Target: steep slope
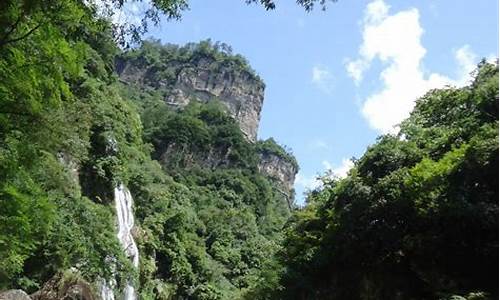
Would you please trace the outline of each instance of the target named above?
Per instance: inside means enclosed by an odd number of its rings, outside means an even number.
[[[233,55],[230,46],[222,43],[213,43],[208,39],[197,44],[193,43],[180,47],[176,45],[163,45],[154,41],[145,41],[141,47],[122,54],[116,60],[116,67],[123,85],[123,97],[132,99],[139,109],[143,111],[143,118],[148,138],[155,146],[154,158],[165,164],[170,160],[178,158],[178,152],[187,152],[178,141],[158,138],[162,133],[152,134],[148,128],[156,112],[154,107],[168,107],[174,111],[185,108],[192,102],[205,103],[223,110],[236,121],[244,137],[251,143],[256,143],[256,149],[259,153],[258,160],[259,171],[277,182],[276,186],[292,207],[294,199],[293,183],[299,167],[294,157],[286,151],[272,139],[265,141],[256,141],[261,109],[263,102],[264,84],[241,55]],[[231,165],[231,156],[237,155],[234,148],[230,148],[225,141],[217,141],[215,145],[208,146],[202,151],[191,150],[196,163],[212,168]],[[185,160],[183,166],[188,167],[190,162]],[[197,143],[207,143],[200,139]]]
[[[280,180],[293,181],[293,176],[271,178],[266,172],[259,172],[260,142],[254,142],[262,100],[263,83],[242,63],[242,58],[219,52],[213,44],[207,51],[216,55],[223,74],[240,74],[221,95],[222,100],[191,101],[180,108],[164,101],[168,89],[141,82],[118,82],[113,68],[118,51],[111,39],[106,22],[89,18],[87,35],[76,39],[79,35],[53,24],[54,40],[48,43],[44,32],[37,32],[19,43],[0,49],[1,91],[25,101],[11,102],[1,99],[0,132],[0,289],[21,288],[40,300],[68,293],[86,293],[74,296],[86,299],[97,298],[103,282],[110,282],[116,299],[133,287],[141,299],[239,299],[257,284],[261,268],[279,248],[282,228],[290,213],[290,196],[284,197]],[[118,222],[115,201],[114,191],[130,191],[134,201],[126,194],[127,212],[135,211],[135,227],[127,222],[126,238],[130,242],[121,244],[117,238]],[[190,67],[182,72],[185,79],[190,73],[197,82],[197,62],[190,63],[191,53],[184,60]],[[142,48],[119,56],[136,55],[138,61],[148,60],[148,54]],[[274,154],[285,163],[294,161],[288,152],[282,149]],[[235,114],[230,100],[252,110]],[[184,47],[197,54],[205,43]],[[133,244],[135,240],[140,254],[120,247]],[[33,75],[43,79],[42,73],[54,81],[29,80]],[[49,65],[38,64],[40,52]],[[83,9],[73,13],[83,15],[90,12]],[[33,53],[37,45],[45,45],[39,52]],[[163,51],[162,45],[155,45],[156,50]],[[246,136],[241,130],[246,128],[250,130]]]
[[[160,46],[159,42],[145,41],[139,51],[130,51],[118,58],[116,69],[122,82],[139,86],[143,89],[151,88],[160,93],[166,103],[174,107],[184,107],[192,100],[207,102],[217,99],[225,105],[229,114],[237,121],[244,135],[251,141],[256,141],[261,109],[264,98],[264,84],[251,68],[242,56],[232,54],[230,46],[219,43],[212,44],[209,40],[196,44],[192,43],[182,47],[175,45]]]
[[[279,248],[282,228],[288,218],[293,202],[293,191],[292,184],[298,167],[294,157],[272,140],[253,142],[243,133],[241,119],[233,114],[224,99],[194,97],[192,101],[181,106],[173,106],[167,95],[177,88],[178,84],[156,86],[151,78],[161,81],[160,70],[131,79],[133,72],[129,71],[146,57],[155,56],[166,66],[165,73],[169,73],[171,64],[167,57],[179,57],[181,52],[195,62],[209,53],[219,59],[212,62],[213,85],[217,86],[226,73],[251,73],[247,65],[233,64],[234,57],[225,52],[219,52],[219,46],[204,42],[183,47],[163,46],[157,43],[146,42],[142,47],[123,54],[118,60],[118,64],[127,65],[121,73],[122,95],[131,99],[140,112],[144,130],[144,140],[153,146],[152,157],[161,164],[163,173],[172,177],[176,184],[176,191],[169,193],[173,199],[168,201],[144,195],[143,183],[130,182],[130,188],[138,202],[137,215],[142,227],[138,240],[147,268],[142,268],[142,295],[149,298],[159,294],[196,299],[214,298],[239,299],[257,284],[261,268]],[[185,68],[196,70],[189,59],[185,58]],[[123,63],[124,57],[134,57],[134,63]],[[142,62],[142,68],[149,70],[154,68]],[[233,82],[233,89],[238,90],[237,82]]]
[[[257,149],[259,156],[258,169],[261,173],[266,175],[276,183],[276,188],[286,199],[290,209],[295,206],[294,200],[295,192],[293,186],[295,179],[295,177],[299,169],[298,164],[294,156],[290,154],[291,152],[287,151],[281,146],[276,143],[272,137],[268,139],[257,143]]]

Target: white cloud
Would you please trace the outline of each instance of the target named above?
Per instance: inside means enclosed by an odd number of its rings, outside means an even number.
[[[455,58],[458,64],[459,68],[459,72],[457,78],[458,79],[454,81],[456,85],[460,86],[468,84],[471,79],[470,73],[475,69],[478,61],[478,57],[472,50],[469,45],[465,45],[455,51]]]
[[[323,180],[327,179],[332,179],[345,178],[350,169],[355,165],[351,160],[347,159],[343,159],[341,164],[337,166],[332,165],[329,161],[325,160],[321,162],[324,168],[323,174],[319,174],[312,176],[307,176],[301,171],[296,175],[295,182],[295,187],[304,191],[307,193],[308,191],[312,191],[323,188]],[[299,196],[297,202],[300,206],[304,204],[305,199]]]
[[[318,175],[311,176],[307,176],[303,174],[300,170],[295,179],[295,184],[296,186],[300,186],[304,188],[304,190],[314,190],[322,186],[322,182],[318,179]]]
[[[362,81],[364,71],[369,67],[369,65],[366,61],[359,59],[357,60],[348,62],[346,66],[347,71],[350,77],[352,77],[357,85]]]
[[[328,170],[332,169],[332,165],[329,161],[325,160],[321,162],[323,163],[322,164],[326,170]]]
[[[348,172],[355,164],[349,159],[344,158],[339,166],[335,166],[327,160],[323,160],[322,164],[325,170],[325,174],[321,175],[308,176],[299,171],[295,179],[295,185],[303,187],[306,190],[313,190],[322,187],[323,183],[320,178],[326,176],[333,176],[339,178],[345,178]]]
[[[386,4],[383,0],[375,0],[367,5],[365,12],[364,22],[367,23],[375,23],[380,22],[387,17],[390,7],[390,6]]]
[[[477,58],[467,44],[454,52],[459,70],[456,75],[455,79],[436,73],[425,75],[422,66],[422,61],[427,51],[421,43],[421,37],[424,32],[419,20],[419,11],[413,8],[389,15],[390,6],[382,0],[376,0],[368,4],[362,24],[363,30],[363,41],[359,51],[359,58],[348,62],[345,69],[357,85],[363,80],[363,75],[370,67],[373,60],[378,59],[386,65],[385,69],[380,73],[379,78],[383,85],[382,89],[369,95],[364,101],[361,108],[363,116],[368,120],[371,127],[383,133],[395,133],[399,129],[395,126],[408,116],[414,106],[415,100],[429,90],[447,85],[465,85],[469,79],[469,73],[474,69]]]
[[[312,68],[312,77],[311,82],[319,88],[319,89],[328,94],[331,94],[333,91],[333,78],[332,74],[330,70],[324,66],[318,65],[317,65]]]
[[[495,64],[498,62],[498,55],[493,53],[489,53],[491,54],[487,55],[486,59],[488,63]]]
[[[354,163],[349,159],[344,158],[340,166],[334,167],[331,163],[327,161],[323,161],[322,163],[325,168],[327,172],[336,177],[341,178],[345,178],[350,169],[354,166]]]

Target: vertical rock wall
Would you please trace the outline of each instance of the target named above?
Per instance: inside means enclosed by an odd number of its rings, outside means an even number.
[[[290,207],[292,206],[294,198],[294,191],[293,184],[294,186],[295,177],[298,171],[297,167],[292,164],[281,157],[275,154],[271,153],[260,153],[260,161],[258,165],[258,168],[261,173],[265,174],[273,179],[277,183],[277,187],[279,190],[286,198]]]
[[[186,105],[192,100],[206,102],[216,99],[222,102],[227,108],[230,115],[237,120],[244,135],[252,142],[256,141],[262,106],[264,98],[264,83],[249,71],[220,63],[209,57],[205,57],[189,63],[167,62],[165,68],[171,71],[175,79],[169,81],[162,77],[161,71],[151,66],[145,66],[137,61],[118,60],[117,69],[122,82],[147,85],[164,94],[166,103],[173,106],[182,107]]]

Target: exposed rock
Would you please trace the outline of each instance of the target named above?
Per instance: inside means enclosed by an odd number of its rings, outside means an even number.
[[[230,68],[221,68],[218,70],[210,70],[210,63],[205,61],[200,61],[196,66],[183,68],[177,77],[177,81],[167,102],[181,105],[186,105],[192,98],[205,102],[215,98],[221,101],[225,104],[228,109],[229,114],[237,120],[243,133],[252,141],[256,140],[261,111],[264,95],[264,85],[245,72],[238,72]]]
[[[15,290],[9,290],[2,292],[0,292],[0,300],[31,300],[31,298],[22,290],[17,290],[19,289]]]
[[[188,149],[185,149],[180,145],[173,143],[167,146],[162,152],[158,159],[167,169],[172,165],[178,165],[188,169],[194,166],[200,166],[213,169],[221,167],[231,166],[231,161],[229,157],[231,153],[232,148],[211,148],[207,151],[203,152],[193,152]],[[266,151],[263,151],[259,153],[259,161],[257,167],[259,172],[266,176],[270,177],[276,184],[278,190],[286,199],[290,208],[292,207],[294,200],[294,185],[295,177],[298,171],[297,165],[285,157],[275,153]]]
[[[286,198],[291,208],[294,197],[294,191],[293,187],[296,175],[298,171],[297,167],[292,163],[281,157],[273,153],[260,153],[260,161],[258,165],[258,168],[261,173],[265,174],[275,180],[280,191]]]
[[[171,45],[163,45],[148,42],[143,52],[139,50],[120,57],[116,60],[116,70],[122,82],[143,92],[161,96],[165,102],[172,107],[181,108],[187,105],[193,100],[204,102],[218,100],[227,108],[227,112],[236,120],[243,134],[248,140],[257,144],[257,134],[264,97],[265,86],[261,79],[255,74],[245,60],[225,50],[219,51],[218,46],[203,42],[182,47]],[[294,200],[293,186],[298,167],[295,157],[273,141],[258,146],[260,153],[259,171],[273,179],[279,192],[285,196],[290,207]],[[231,165],[231,147],[214,147],[205,151],[196,151],[183,144],[169,143],[156,150],[156,158],[165,166],[178,166],[186,168],[196,165],[208,168],[214,168]]]
[[[213,58],[205,57],[190,62],[181,64],[175,61],[167,61],[162,71],[172,70],[174,80],[165,80],[158,69],[139,61],[132,61],[118,60],[117,69],[121,82],[138,84],[149,87],[161,92],[164,96],[167,104],[177,107],[182,107],[188,104],[193,99],[203,102],[207,102],[216,99],[222,102],[227,108],[229,114],[236,119],[244,135],[252,142],[256,141],[264,95],[264,83],[257,77],[246,70],[229,65],[222,65]]]
[[[61,299],[66,300],[90,300],[99,299],[94,294],[91,285],[87,282],[79,277],[78,274],[71,271],[64,273],[59,273],[57,274],[43,285],[43,288],[31,295],[31,299],[36,300],[57,300]]]
[[[72,180],[74,184],[79,185],[79,166],[78,164],[71,156],[64,152],[60,152],[56,155],[60,163],[67,169],[71,179]]]
[[[179,145],[175,143],[171,143],[166,147],[158,158],[158,159],[164,166],[168,166],[172,164],[180,165],[186,168],[190,168],[195,165],[213,169],[214,168],[232,165],[229,156],[231,152],[231,148],[211,148],[207,151],[203,152],[196,151],[194,152],[189,149],[185,149],[183,145]]]

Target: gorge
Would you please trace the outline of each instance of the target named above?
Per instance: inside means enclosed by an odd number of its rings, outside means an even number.
[[[75,143],[89,143],[86,149],[58,149],[59,160],[54,167],[60,169],[68,188],[56,197],[71,197],[93,208],[76,212],[69,206],[68,217],[77,212],[79,219],[74,230],[87,232],[82,245],[82,237],[70,237],[68,252],[73,247],[81,248],[82,253],[64,258],[66,273],[58,275],[37,294],[47,295],[54,285],[67,285],[66,277],[87,279],[100,297],[107,300],[158,297],[186,297],[190,298],[221,297],[240,298],[258,282],[259,270],[277,250],[282,227],[294,208],[293,184],[298,165],[294,157],[272,139],[258,141],[256,136],[263,100],[264,84],[242,57],[233,55],[224,44],[213,44],[208,41],[184,46],[162,45],[154,41],[145,41],[142,47],[122,53],[116,60],[119,82],[92,84],[92,76],[82,85],[81,96],[89,101],[75,116],[77,120],[68,129],[77,133]],[[35,268],[33,278],[43,284],[53,271]],[[48,234],[54,238],[68,225],[55,221],[62,227]],[[116,236],[116,244],[112,238],[96,238],[94,234]],[[92,218],[105,218],[100,221],[90,221],[88,213],[95,214]],[[41,263],[49,257],[31,258]],[[26,287],[27,292],[33,292],[33,287]],[[109,218],[109,212],[117,218]]]
[[[498,293],[498,61],[480,61],[468,86],[433,89],[415,101],[415,107],[396,133],[380,135],[353,164],[344,179],[328,174],[319,175],[320,187],[307,192],[305,206],[295,204],[294,182],[300,166],[292,152],[273,138],[259,140],[258,132],[264,101],[265,83],[244,57],[234,53],[227,44],[206,40],[181,46],[147,39],[128,49],[121,43],[117,28],[87,1],[8,1],[0,3],[0,172],[0,300],[153,300],[279,299],[386,300],[493,300]],[[153,1],[154,9],[169,8],[173,18],[183,1]],[[273,8],[274,1],[247,1]],[[307,8],[315,1],[296,1]]]

